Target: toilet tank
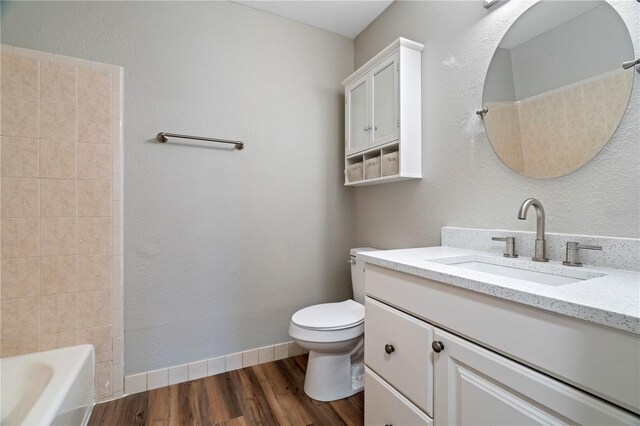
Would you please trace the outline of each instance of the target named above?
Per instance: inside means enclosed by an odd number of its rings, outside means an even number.
[[[354,248],[350,250],[350,256],[351,270],[353,293],[354,293],[353,300],[364,305],[365,290],[364,275],[364,262],[356,258],[356,254],[371,251],[378,251],[378,249],[367,247],[363,247],[361,248]]]

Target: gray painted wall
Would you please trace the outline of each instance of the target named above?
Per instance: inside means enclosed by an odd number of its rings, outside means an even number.
[[[484,84],[483,93],[483,102],[495,102],[516,101],[516,96],[515,92],[513,71],[511,57],[511,50],[507,49],[497,48],[491,61]]]
[[[622,62],[629,60],[632,56],[633,47],[621,24],[620,14],[606,4],[595,8],[545,33],[511,49],[511,58],[516,96],[518,100],[557,88],[619,68]],[[540,62],[540,57],[548,59]]]
[[[306,305],[352,297],[347,259],[352,237],[351,192],[343,187],[343,109],[341,81],[353,71],[353,40],[229,2],[23,2],[2,4],[2,43],[122,65],[125,69],[124,185],[125,205],[125,361],[127,374],[198,360],[289,340],[286,327],[293,312]],[[247,148],[239,152],[221,150],[207,144],[180,143],[161,145],[151,141],[159,130],[244,140]]]
[[[639,74],[634,71],[635,85],[630,105],[619,128],[609,144],[592,160],[580,169],[566,176],[550,180],[537,180],[518,175],[502,164],[492,150],[475,112],[480,107],[485,74],[494,51],[509,26],[533,1],[509,1],[487,10],[478,1],[422,2],[396,1],[362,33],[355,40],[355,64],[357,68],[400,35],[424,44],[422,71],[423,180],[355,188],[356,244],[385,248],[393,248],[438,245],[440,241],[440,226],[451,226],[527,230],[535,230],[535,220],[519,221],[516,217],[519,206],[528,197],[538,197],[546,208],[548,232],[627,237],[640,237],[640,147]],[[637,2],[616,1],[612,3],[622,16],[631,32],[638,58],[640,41],[640,9]]]

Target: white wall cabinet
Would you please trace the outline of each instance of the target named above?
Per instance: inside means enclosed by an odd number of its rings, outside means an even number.
[[[353,186],[377,184],[402,180],[421,178],[421,57],[422,45],[401,37],[361,67],[342,83],[345,87],[345,185]]]
[[[614,351],[630,363],[625,367],[631,377],[636,377],[632,371],[637,360],[635,349],[625,342],[632,336],[620,335],[604,330],[591,330],[587,333],[596,344],[594,348],[583,346],[579,337],[581,323],[562,324],[562,319],[552,313],[550,320],[560,326],[557,330],[534,316],[534,311],[529,311],[532,329],[528,328],[526,316],[519,316],[523,307],[512,302],[499,302],[495,299],[433,281],[365,264],[365,367],[365,425],[392,424],[396,426],[419,424],[452,425],[514,425],[545,424],[640,425],[640,416],[604,400],[620,401],[617,395],[613,395],[606,383],[589,388],[589,392],[576,388],[587,382],[596,373],[588,367],[592,358],[611,375],[617,376],[617,366],[606,365],[606,355]],[[531,342],[560,363],[548,364],[528,347]],[[575,374],[570,385],[551,376],[567,376],[563,366],[570,368]],[[638,384],[630,380],[617,380],[615,389],[630,389]],[[520,330],[505,334],[500,327],[504,322]],[[504,355],[503,351],[521,354],[516,361]],[[548,366],[542,372],[531,366]]]

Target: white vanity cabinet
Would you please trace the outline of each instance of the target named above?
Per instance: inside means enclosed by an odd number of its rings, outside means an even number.
[[[421,59],[422,45],[401,37],[361,67],[342,83],[345,87],[345,185],[354,186],[389,182],[417,178],[421,178]],[[368,167],[370,173],[364,173]]]
[[[405,425],[422,424],[449,425],[502,425],[547,424],[640,425],[637,405],[633,405],[637,395],[638,359],[637,337],[609,330],[601,331],[578,320],[568,320],[551,313],[536,313],[536,309],[369,264],[365,264],[366,315],[365,330],[365,425]]]

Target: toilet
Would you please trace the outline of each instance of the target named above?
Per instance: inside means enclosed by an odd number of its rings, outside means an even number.
[[[342,302],[313,305],[302,309],[293,314],[289,327],[289,335],[300,346],[309,352],[304,388],[305,393],[313,399],[320,401],[332,401],[348,397],[363,390],[364,360],[364,266],[362,261],[356,259],[356,254],[378,250],[366,247],[351,249],[350,254],[351,273],[354,298]]]

